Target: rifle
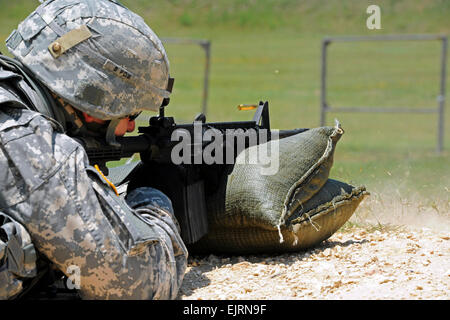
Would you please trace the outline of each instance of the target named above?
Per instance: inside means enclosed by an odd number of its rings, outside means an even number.
[[[166,117],[164,107],[169,103],[166,101],[160,108],[159,115],[150,118],[148,127],[138,127],[138,136],[116,137],[110,135],[104,141],[82,137],[78,139],[84,146],[91,165],[97,164],[108,175],[106,162],[131,157],[136,153],[140,154],[141,162],[126,179],[122,179],[121,183],[128,179],[128,191],[140,186],[147,186],[155,188],[163,192],[171,199],[174,211],[181,228],[181,235],[186,244],[194,243],[208,232],[207,211],[206,199],[213,195],[233,169],[234,161],[241,150],[255,144],[266,142],[272,139],[273,133],[270,129],[269,112],[268,102],[260,101],[258,106],[254,105],[239,105],[240,110],[251,109],[256,109],[254,117],[251,121],[221,122],[207,123],[204,114],[198,114],[193,123],[187,124],[176,124],[173,117]],[[208,146],[215,142],[218,137],[222,142],[219,148],[213,149],[212,156],[216,156],[217,151],[232,162],[207,163],[195,160],[201,159],[202,153]],[[172,138],[179,132],[186,136],[194,137],[194,141],[187,141],[181,153],[186,161],[179,163],[173,160],[173,151],[180,146],[180,142]],[[302,132],[309,129],[277,130],[279,139]],[[215,139],[196,141],[195,135],[203,137],[208,130],[214,134]],[[133,180],[133,172],[138,172],[141,167],[145,167],[145,177],[139,177]],[[262,130],[267,134],[265,139],[260,138]],[[256,133],[256,140],[251,138],[250,132]],[[240,140],[242,145],[237,146]]]

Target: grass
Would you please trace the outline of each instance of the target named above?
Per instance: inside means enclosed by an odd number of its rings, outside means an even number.
[[[271,125],[276,128],[317,127],[319,123],[320,81],[320,45],[323,37],[338,35],[364,35],[410,33],[450,33],[450,0],[380,0],[382,30],[369,31],[365,26],[367,1],[307,0],[256,0],[240,1],[174,0],[166,1],[122,0],[124,4],[141,15],[160,37],[177,37],[210,39],[212,43],[212,58],[207,121],[245,120],[252,117],[251,112],[237,112],[236,106],[241,103],[256,103],[260,100],[270,100]],[[450,104],[448,97],[445,118],[445,150],[441,155],[436,154],[437,115],[332,113],[327,115],[327,124],[332,125],[335,117],[339,119],[346,133],[338,144],[331,177],[358,185],[363,184],[373,193],[387,193],[394,189],[404,198],[414,198],[418,193],[425,198],[424,203],[443,201],[448,204],[450,192]],[[378,107],[399,106],[415,108],[423,107],[436,108],[439,85],[440,46],[438,42],[390,42],[386,43],[335,43],[330,46],[328,100],[331,105]],[[203,52],[198,46],[167,44],[166,48],[171,62],[171,74],[176,78],[174,91],[167,112],[181,121],[191,121],[200,110],[204,62]],[[0,15],[0,39],[5,38],[21,19],[25,18],[38,1],[17,0],[3,3]],[[447,97],[450,92],[450,81],[447,81]],[[0,50],[5,51],[4,45],[0,43]]]

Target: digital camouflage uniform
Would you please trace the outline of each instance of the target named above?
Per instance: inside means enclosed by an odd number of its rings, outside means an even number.
[[[80,268],[80,296],[85,299],[174,299],[181,285],[186,267],[187,251],[182,241],[169,199],[157,190],[143,187],[133,190],[123,199],[112,190],[104,177],[90,166],[85,151],[79,143],[64,133],[60,125],[48,116],[29,109],[31,104],[39,104],[37,95],[20,74],[0,67],[0,211],[15,219],[26,228],[36,249],[70,278],[72,268]],[[168,61],[159,40],[140,18],[121,6],[106,0],[94,1],[54,1],[45,2],[23,22],[7,41],[8,49],[48,88],[82,110],[102,119],[110,119],[156,107],[167,95],[163,88],[167,85]],[[56,59],[41,39],[43,35],[53,41],[86,22],[94,36]],[[114,39],[123,40],[118,32],[105,35],[110,23],[119,28],[127,28],[136,34],[134,53],[115,61],[108,53],[112,46],[121,47],[117,43],[107,44]],[[151,68],[155,79],[146,78],[151,84],[144,84],[141,77],[147,77],[140,68]],[[143,52],[154,57],[146,61],[139,59]],[[121,72],[126,68],[131,79],[123,79]],[[119,72],[110,68],[111,63],[120,66]],[[88,56],[96,50],[100,52],[95,58]],[[150,45],[146,46],[139,42],[143,37]],[[122,105],[126,101],[131,104],[127,109]],[[147,51],[151,46],[159,50]],[[95,67],[86,67],[89,63]]]

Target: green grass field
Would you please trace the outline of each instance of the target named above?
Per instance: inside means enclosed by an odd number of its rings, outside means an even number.
[[[370,31],[366,27],[368,1],[351,0],[339,1],[250,0],[246,1],[230,0],[211,1],[203,0],[122,0],[124,4],[144,17],[146,21],[160,37],[174,37],[208,39],[213,43],[207,121],[241,120],[251,118],[253,113],[236,111],[239,103],[256,103],[260,100],[270,101],[271,125],[276,128],[315,127],[319,126],[320,78],[320,44],[324,36],[429,33],[450,34],[450,0],[380,0],[382,29]],[[346,132],[338,145],[331,177],[355,184],[364,184],[373,193],[395,194],[402,198],[413,199],[420,196],[428,206],[439,201],[449,210],[450,179],[450,81],[447,81],[447,99],[445,117],[445,151],[440,155],[436,154],[437,115],[328,113],[327,124],[332,125],[336,117]],[[439,89],[440,47],[438,42],[384,42],[380,43],[335,43],[330,46],[328,100],[331,105],[381,107],[395,106],[436,108]],[[176,78],[174,91],[167,113],[183,121],[191,121],[201,108],[204,59],[203,51],[197,46],[167,44],[166,48],[171,62],[171,74]],[[0,39],[5,39],[9,33],[39,2],[30,0],[0,1],[2,9],[0,13]],[[0,50],[5,52],[5,46],[1,42]]]

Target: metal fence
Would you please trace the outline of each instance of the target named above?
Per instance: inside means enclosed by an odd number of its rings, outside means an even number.
[[[447,36],[443,35],[417,34],[411,35],[390,35],[368,36],[353,36],[331,37],[323,38],[322,43],[321,68],[321,106],[320,125],[324,127],[326,119],[326,112],[353,112],[376,113],[420,113],[422,114],[437,113],[438,115],[437,152],[442,152],[444,143],[444,113],[445,103],[446,81],[447,44]],[[432,40],[442,41],[441,52],[440,87],[440,92],[437,98],[438,105],[437,108],[404,108],[400,107],[386,108],[350,107],[331,107],[327,100],[327,48],[333,42],[347,42],[370,41],[429,41]]]
[[[211,46],[211,42],[208,40],[196,39],[174,38],[162,38],[162,42],[166,43],[175,44],[179,44],[198,45],[204,50],[205,54],[205,64],[204,75],[203,88],[202,99],[201,112],[206,115],[207,111],[207,104],[209,89],[210,60],[211,56],[210,54]]]

